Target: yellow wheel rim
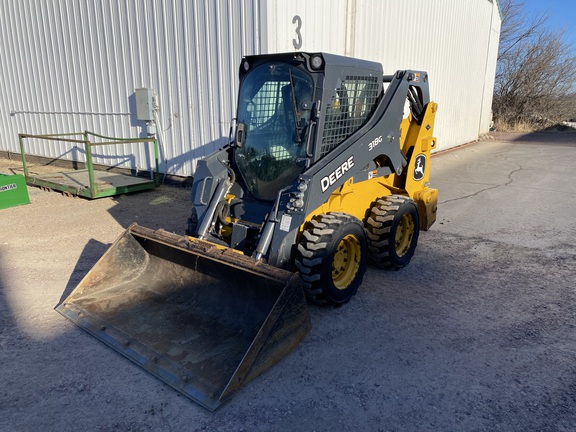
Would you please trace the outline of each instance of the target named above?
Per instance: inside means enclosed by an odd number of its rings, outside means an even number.
[[[335,287],[340,290],[346,289],[353,281],[357,273],[360,266],[361,254],[361,246],[359,241],[355,236],[350,234],[344,237],[340,242],[334,255],[332,271],[332,278]]]
[[[395,249],[397,257],[402,257],[407,253],[410,248],[414,234],[415,230],[415,226],[413,217],[409,213],[403,215],[400,221],[396,230],[395,239]]]

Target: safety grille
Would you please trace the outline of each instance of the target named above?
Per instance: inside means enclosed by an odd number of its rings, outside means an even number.
[[[278,160],[289,159],[291,156],[284,146],[286,140],[285,136],[289,126],[286,123],[291,120],[287,118],[289,112],[284,109],[285,104],[290,102],[284,100],[283,89],[290,87],[290,82],[276,81],[271,81],[265,83],[254,97],[253,102],[254,111],[251,114],[251,125],[257,132],[260,127],[266,126],[268,135],[267,140],[269,154]]]
[[[281,110],[283,102],[281,87],[291,84],[288,82],[269,81],[265,83],[254,97],[252,106],[256,109],[250,115],[252,126],[258,128],[268,121]]]
[[[378,78],[373,76],[347,76],[335,93],[326,109],[323,137],[321,147],[321,157],[327,154],[361,127],[369,118],[376,104],[380,88]]]

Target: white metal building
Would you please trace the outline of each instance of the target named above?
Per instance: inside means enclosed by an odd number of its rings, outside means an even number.
[[[445,149],[474,140],[489,128],[501,17],[497,0],[322,0],[314,2],[299,0],[284,1],[280,0],[3,0],[0,4],[0,152],[19,152],[18,133],[37,134],[90,131],[105,135],[121,137],[141,137],[146,135],[146,123],[135,118],[135,88],[152,88],[158,99],[158,127],[161,144],[161,172],[183,176],[193,175],[196,160],[226,143],[236,100],[238,66],[243,55],[292,51],[322,51],[379,61],[390,74],[399,69],[421,69],[429,72],[432,99],[439,104],[435,134],[438,139],[438,149]],[[37,143],[27,152],[41,156],[68,159],[81,153],[70,151],[70,144]],[[94,162],[122,166],[124,159],[111,157],[119,150],[113,147]]]

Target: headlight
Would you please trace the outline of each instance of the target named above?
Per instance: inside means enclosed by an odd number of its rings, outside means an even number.
[[[314,70],[318,70],[322,68],[324,63],[323,60],[322,56],[320,54],[316,54],[311,57],[311,66]]]

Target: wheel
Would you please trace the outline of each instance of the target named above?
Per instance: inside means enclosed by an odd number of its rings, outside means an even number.
[[[373,203],[366,221],[366,228],[368,240],[368,251],[370,261],[379,267],[393,269],[399,269],[406,266],[410,261],[416,249],[419,233],[419,217],[417,205],[412,199],[401,195],[392,195],[379,199]]]
[[[356,293],[362,281],[367,265],[367,243],[365,231],[360,221],[354,217],[346,214],[333,212],[316,216],[308,223],[303,232],[297,250],[295,264],[300,273],[305,293],[308,298],[316,303],[338,305],[348,302]]]

